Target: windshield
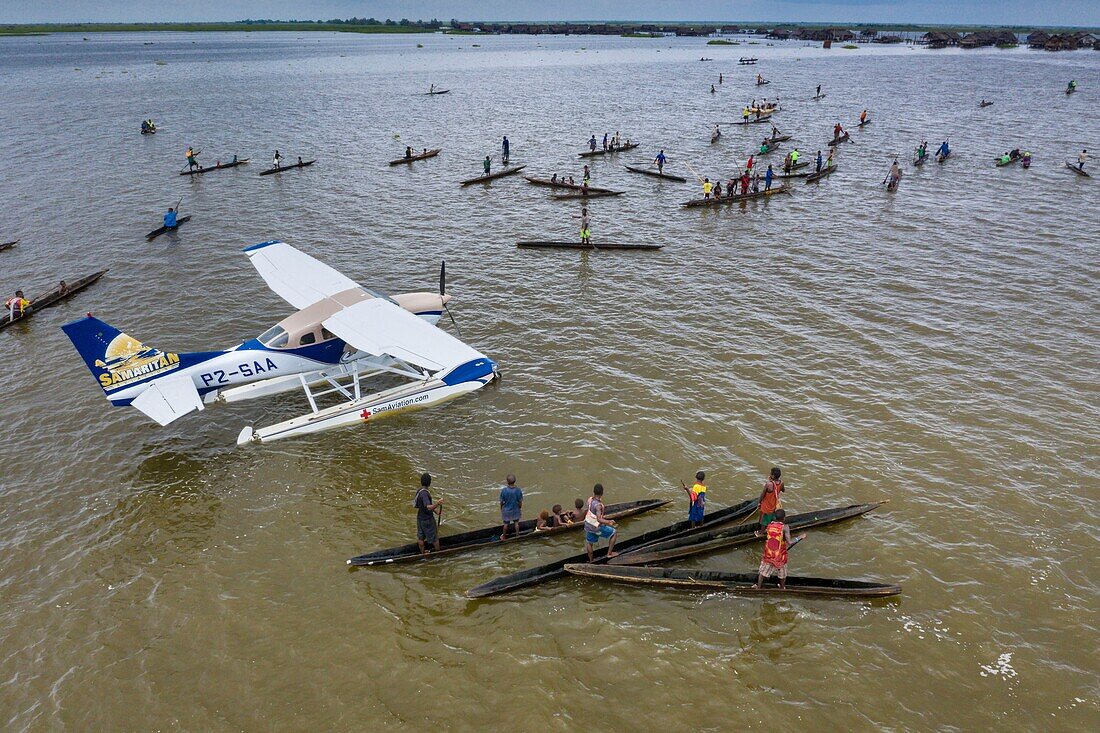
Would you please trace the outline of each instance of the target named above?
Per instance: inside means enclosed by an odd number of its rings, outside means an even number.
[[[281,326],[274,326],[257,338],[264,345],[270,348],[281,348],[286,346],[288,342],[288,334]]]

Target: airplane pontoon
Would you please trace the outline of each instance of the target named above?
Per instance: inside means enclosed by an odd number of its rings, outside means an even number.
[[[435,325],[452,297],[445,293],[445,271],[441,268],[439,294],[423,292],[388,295],[363,287],[326,265],[277,239],[244,250],[270,288],[298,310],[264,333],[227,351],[172,353],[149,347],[91,315],[62,327],[114,406],[133,406],[163,426],[214,402],[236,402],[302,389],[312,412],[268,427],[242,429],[237,444],[270,441],[368,421],[407,410],[428,407],[481,388],[498,377],[496,363]],[[371,394],[364,381],[396,376],[410,381]],[[318,398],[335,394],[344,401],[329,407],[318,407]]]

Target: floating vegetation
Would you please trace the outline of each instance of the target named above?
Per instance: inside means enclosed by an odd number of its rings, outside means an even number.
[[[850,50],[854,50],[858,49],[858,46],[853,44],[846,44],[841,47],[844,49]]]
[[[708,40],[707,45],[738,45],[733,42],[728,40],[722,39],[713,39],[709,41]]]

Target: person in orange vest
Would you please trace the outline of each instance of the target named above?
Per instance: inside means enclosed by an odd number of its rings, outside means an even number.
[[[777,467],[772,467],[768,478],[765,483],[759,502],[760,521],[761,527],[765,527],[775,519],[777,511],[779,511],[781,503],[780,493],[784,492],[785,488],[781,476],[781,470]]]
[[[705,483],[705,473],[699,470],[695,475],[695,484],[689,489],[681,480],[681,485],[687,494],[690,502],[688,518],[692,527],[700,527],[704,520],[707,487]]]
[[[792,541],[789,526],[784,523],[785,513],[783,509],[776,509],[774,520],[767,525],[763,531],[755,531],[756,536],[765,537],[765,547],[761,563],[759,567],[757,582],[752,587],[758,589],[762,587],[764,578],[770,577],[773,573],[778,576],[780,589],[784,590],[787,576],[788,554],[788,549],[807,535],[803,534]]]

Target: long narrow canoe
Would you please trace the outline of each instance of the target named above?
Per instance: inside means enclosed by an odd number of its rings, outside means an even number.
[[[991,105],[995,102],[989,101],[981,101],[979,104],[979,108],[983,108]]]
[[[948,157],[950,157],[951,154],[950,151],[944,155],[937,154],[936,159],[938,163],[944,163]]]
[[[616,551],[621,553],[641,549],[652,543],[678,536],[700,533],[742,518],[755,511],[759,498],[753,498],[731,507],[707,513],[699,527],[693,527],[688,519],[616,543]],[[496,578],[466,591],[468,598],[478,598],[502,593],[539,584],[566,575],[565,565],[588,562],[587,554],[582,554]],[[599,548],[594,553],[594,563],[602,563],[606,561],[607,548]]]
[[[759,58],[740,58],[738,63],[741,65],[755,65]]]
[[[777,149],[779,145],[779,142],[770,140],[766,140],[763,146],[765,149],[761,151],[758,147],[756,155],[765,155]]]
[[[766,137],[766,141],[770,143],[777,143],[787,141],[793,137],[790,135],[777,135],[773,137],[767,138]]]
[[[608,562],[612,565],[643,565],[683,558],[762,540],[754,534],[760,527],[758,521],[741,526],[716,530],[688,537],[671,539],[651,545],[644,551],[617,556]],[[884,502],[877,502],[822,510],[787,516],[786,522],[792,531],[821,526],[860,516],[880,507]]]
[[[244,159],[238,159],[237,161],[189,170],[180,171],[180,175],[195,175],[217,170],[237,167],[237,166],[249,163],[250,159],[246,158]]]
[[[590,189],[586,192],[583,191],[579,192],[553,195],[552,198],[556,200],[571,200],[595,198],[608,197],[616,197],[626,193],[623,191],[593,191]]]
[[[1065,161],[1065,166],[1078,175],[1087,178],[1092,176],[1090,174],[1069,161]]]
[[[260,172],[260,176],[270,175],[283,172],[284,171],[296,168],[302,168],[310,166],[316,162],[315,160],[310,160],[288,165],[284,165],[277,168],[273,167]]]
[[[431,158],[437,156],[441,151],[441,149],[431,149],[408,157],[404,157],[389,161],[389,166],[395,166],[403,164],[411,163],[415,161]]]
[[[751,587],[757,582],[757,574],[733,573],[711,570],[688,570],[676,568],[644,567],[613,567],[585,564],[567,564],[564,570],[573,575],[627,583],[707,591],[719,590],[745,595],[788,596],[815,596],[857,598],[878,598],[901,594],[900,585],[854,580],[787,576],[785,589],[781,590],[775,577],[765,579],[764,587],[758,589]]]
[[[825,98],[827,96],[824,94],[820,94],[815,96],[812,98],[814,101],[817,101]]]
[[[623,151],[631,150],[640,146],[640,143],[629,143],[627,144],[612,148],[605,149],[598,149],[593,151],[589,151],[578,153],[579,157],[595,157]]]
[[[873,120],[871,119],[867,119],[863,121],[858,123],[857,123],[856,127],[862,127],[866,125],[871,123]]]
[[[926,161],[930,159],[932,156],[926,154],[923,158],[918,156],[913,159],[912,165],[915,167],[923,165]]]
[[[462,181],[460,185],[465,186],[478,183],[487,182],[499,178],[512,175],[517,173],[524,169],[527,165],[520,165],[510,168],[506,168],[497,172]]]
[[[666,173],[655,170],[630,166],[625,166],[626,170],[634,173],[641,174],[672,181],[683,182],[687,182],[687,178]]]
[[[446,94],[451,91],[448,89],[432,91],[423,94],[426,96]]]
[[[807,172],[795,173],[781,173],[774,176],[775,178],[780,179],[785,179],[804,178],[812,175],[811,172]]]
[[[536,520],[532,519],[520,522],[518,535],[512,534],[502,541],[500,537],[502,527],[500,523],[483,529],[465,532],[440,538],[440,550],[421,555],[417,542],[360,555],[347,560],[347,566],[367,567],[425,560],[489,546],[502,546],[525,540],[555,536],[560,533],[582,528],[582,522],[539,530],[535,530]],[[630,502],[606,505],[605,516],[611,519],[625,518],[661,507],[671,502],[665,500],[642,500]]]
[[[846,131],[842,136],[835,138],[827,143],[828,146],[836,146],[842,143],[850,140],[850,134]]]
[[[1014,157],[1016,158],[1011,158],[1007,161],[1004,161],[1000,158],[995,159],[995,165],[998,167],[1002,167],[1010,165],[1020,161],[1020,157]]]
[[[523,176],[526,181],[534,185],[575,190],[584,190],[583,184],[571,184],[560,180],[542,179],[529,176]],[[588,186],[588,192],[606,192],[612,189]]]
[[[817,181],[824,177],[832,174],[836,170],[837,166],[834,162],[834,164],[826,167],[821,170],[811,174],[806,179],[806,184]]]
[[[191,219],[191,215],[186,215],[177,219],[177,223],[175,227],[170,227],[162,226],[150,232],[146,235],[148,240],[150,241],[171,230],[178,229],[183,224],[187,222]]]
[[[549,249],[553,248],[568,249],[601,250],[659,250],[664,245],[627,243],[612,243],[594,242],[584,243],[577,241],[517,241],[516,246],[520,248],[538,248]]]
[[[14,321],[10,320],[10,310],[4,310],[0,316],[0,330],[11,324],[28,318],[41,310],[71,297],[80,291],[90,286],[103,276],[109,270],[105,269],[67,284],[67,288],[63,293],[59,285],[53,289],[31,300],[31,305],[23,314],[16,317]]]
[[[775,188],[731,196],[713,197],[709,199],[696,199],[682,203],[683,207],[710,207],[740,202],[769,196],[781,193],[791,193],[788,185]]]
[[[769,80],[764,80],[762,81],[757,81],[756,84],[758,86],[770,84],[772,82]]]
[[[808,167],[811,163],[808,161],[804,161],[802,162],[796,163],[790,166],[789,172],[786,166],[782,166],[781,169],[784,173],[796,171],[803,168]]]
[[[0,251],[6,250],[11,248],[18,244],[20,240],[19,239],[4,243],[0,243]]]
[[[770,113],[763,114],[757,118],[750,118],[747,120],[743,120],[726,124],[741,125],[771,123],[770,119],[773,113],[769,112]]]

